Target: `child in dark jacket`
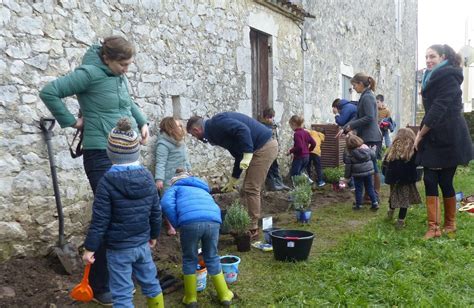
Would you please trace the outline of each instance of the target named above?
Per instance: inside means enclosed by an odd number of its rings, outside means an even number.
[[[365,144],[361,138],[353,134],[349,134],[346,139],[346,150],[343,157],[345,165],[345,178],[347,182],[352,175],[354,180],[355,190],[355,197],[356,201],[353,209],[358,210],[362,208],[363,200],[363,192],[364,186],[372,202],[371,210],[377,211],[379,207],[377,196],[376,196],[372,180],[372,176],[374,172],[373,160],[375,156],[375,152]]]
[[[416,137],[413,131],[407,128],[400,128],[392,144],[384,158],[382,168],[382,172],[385,177],[385,183],[390,185],[389,209],[387,215],[389,220],[393,219],[395,209],[399,207],[399,213],[396,226],[398,230],[404,227],[407,211],[411,204],[417,204],[422,202],[416,186],[416,182],[418,178],[415,160],[414,142]]]
[[[226,306],[230,305],[232,299],[234,295],[228,288],[223,274],[218,253],[218,248],[219,230],[221,223],[221,214],[220,209],[211,196],[208,184],[202,180],[178,169],[176,176],[171,179],[172,186],[165,192],[161,201],[163,211],[173,226],[180,229],[180,238],[182,253],[185,295],[182,301],[186,306],[197,306],[197,282],[196,271],[198,263],[198,244],[201,242],[203,257],[207,270],[211,277],[221,303]]]
[[[158,194],[152,174],[145,168],[139,164],[139,141],[137,133],[132,129],[131,124],[128,118],[122,118],[118,122],[116,127],[110,132],[108,137],[107,154],[113,165],[104,175],[98,184],[94,199],[92,219],[84,245],[85,249],[83,256],[84,261],[91,264],[95,261],[94,254],[104,241],[106,246],[110,289],[114,306],[121,307],[133,307],[133,286],[132,275],[135,277],[147,299],[148,307],[164,307],[162,290],[156,276],[157,271],[153,261],[150,248],[154,247],[160,232],[161,220],[161,212]]]
[[[293,159],[290,174],[291,177],[299,175],[305,170],[309,162],[310,152],[316,147],[316,143],[309,133],[303,128],[304,118],[294,115],[289,119],[289,124],[291,128],[294,132],[294,146],[288,151],[288,155],[293,154]]]
[[[282,178],[280,174],[278,161],[279,160],[275,159],[269,169],[267,175],[266,180],[266,184],[270,190],[277,191],[286,190],[290,188],[284,184]],[[259,121],[268,128],[272,130],[272,138],[279,143],[278,126],[275,122],[275,112],[273,108],[270,107],[263,110],[262,116]]]

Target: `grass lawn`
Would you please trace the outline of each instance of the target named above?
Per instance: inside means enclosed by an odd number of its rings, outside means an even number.
[[[233,245],[221,250],[219,254],[236,254],[242,259],[238,281],[229,287],[236,295],[234,307],[366,306],[443,307],[474,307],[474,218],[465,213],[457,213],[457,239],[449,239],[444,236],[438,239],[427,241],[422,240],[426,227],[426,209],[421,205],[409,209],[405,229],[396,232],[392,222],[386,221],[388,187],[384,184],[381,208],[376,214],[366,209],[357,212],[351,211],[352,199],[343,204],[336,204],[316,209],[313,213],[312,224],[303,227],[296,224],[284,227],[309,230],[316,234],[310,257],[307,262],[291,263],[275,261],[271,252],[263,252],[252,248],[251,252],[237,254]],[[455,181],[456,191],[463,191],[465,195],[474,194],[474,162],[468,167],[458,169]],[[209,278],[207,289],[198,294],[198,302],[203,307],[218,306],[215,290]],[[165,296],[165,306],[178,308],[183,294],[182,290]],[[137,308],[144,304],[143,297],[137,293]],[[180,273],[180,265],[175,265],[176,273]],[[420,194],[425,195],[420,182]]]

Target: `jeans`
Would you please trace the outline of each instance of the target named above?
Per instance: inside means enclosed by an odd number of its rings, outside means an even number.
[[[391,146],[390,132],[387,128],[387,130],[382,130],[383,135],[383,139],[385,143],[385,145],[387,148]]]
[[[211,275],[218,275],[221,271],[220,259],[217,246],[218,245],[220,224],[213,222],[195,222],[180,226],[180,240],[182,252],[182,270],[184,275],[190,275],[196,273],[198,262],[198,244],[201,243],[203,258],[207,268],[208,273]]]
[[[309,161],[309,157],[300,157],[302,158],[297,158],[293,159],[290,171],[290,175],[291,177],[296,176],[301,174],[303,170],[305,170],[307,166]]]
[[[162,289],[156,276],[157,272],[148,243],[142,245],[134,248],[115,250],[107,249],[107,256],[110,278],[110,288],[112,295],[114,307],[133,307],[133,291],[134,287],[132,275],[140,285],[143,295],[149,298],[155,297],[161,293]]]
[[[444,198],[447,198],[455,196],[455,190],[453,184],[453,180],[457,167],[447,168],[436,170],[431,169],[424,167],[424,176],[423,180],[425,186],[426,196],[438,196],[438,184],[441,189]]]
[[[356,205],[362,205],[363,201],[363,191],[365,185],[366,192],[367,191],[373,205],[378,203],[376,194],[373,186],[372,175],[366,175],[368,176],[360,177],[353,177],[354,180],[355,190]]]
[[[311,171],[313,164],[316,172],[316,178],[314,178],[315,181],[319,183],[323,181],[322,174],[321,159],[318,155],[314,153],[310,153],[308,165],[307,163],[307,172],[309,177],[311,178]]]
[[[84,168],[93,192],[95,195],[96,188],[100,180],[105,173],[112,165],[112,164],[106,153],[106,150],[83,150],[83,160]],[[105,245],[101,245],[94,255],[96,261],[92,264],[89,277],[90,284],[95,294],[101,294],[109,291],[109,279],[107,267],[106,250]]]

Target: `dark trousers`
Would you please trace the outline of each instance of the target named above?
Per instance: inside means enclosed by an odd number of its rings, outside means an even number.
[[[455,190],[453,184],[453,180],[457,167],[447,168],[436,170],[431,169],[424,167],[424,177],[423,179],[425,187],[426,196],[438,196],[438,186],[440,187],[444,198],[449,198],[455,196]]]
[[[307,167],[307,172],[309,177],[312,178],[312,174],[311,170],[313,165],[316,172],[316,178],[313,179],[317,182],[321,182],[323,180],[322,175],[321,157],[316,154],[312,153],[310,153],[309,160]]]
[[[95,193],[98,183],[107,170],[112,166],[112,164],[106,153],[106,150],[84,150],[83,155],[84,168],[93,192]],[[101,294],[109,291],[109,279],[106,256],[106,250],[105,245],[101,245],[98,250],[94,254],[95,258],[95,262],[92,264],[89,276],[90,284],[93,290],[94,294]]]
[[[363,203],[362,197],[363,195],[364,186],[371,200],[372,204],[378,203],[377,198],[373,185],[372,175],[366,175],[368,176],[360,177],[353,177],[354,181],[355,189],[355,193],[356,205],[362,205]]]
[[[269,169],[266,179],[266,183],[274,188],[276,187],[274,186],[282,185],[283,183],[279,170],[279,166],[277,160],[278,159],[275,159]]]
[[[291,177],[296,176],[301,174],[303,170],[305,170],[307,166],[309,161],[309,157],[300,157],[302,158],[293,159],[291,168],[290,173],[290,175]]]

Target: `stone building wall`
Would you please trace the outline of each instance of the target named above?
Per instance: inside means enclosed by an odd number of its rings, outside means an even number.
[[[353,75],[359,72],[364,72],[375,78],[377,85],[376,94],[383,94],[387,103],[399,125],[413,124],[413,114],[415,98],[416,51],[417,45],[417,0],[346,1],[342,0],[335,1],[329,0],[315,1],[307,0],[304,8],[317,17],[313,19],[306,19],[305,26],[308,50],[304,55],[305,70],[305,114],[313,122],[333,122],[331,104],[334,99],[342,96],[342,75]],[[400,24],[397,32],[397,20],[399,16]],[[400,86],[397,89],[397,79]]]
[[[382,1],[388,8],[382,11],[383,4],[370,9],[371,1],[361,1],[360,9],[349,7],[345,1],[306,1],[304,9],[317,17],[304,22],[309,51],[302,52],[300,26],[287,17],[251,0],[178,0],[55,0],[33,1],[0,0],[0,122],[0,260],[15,256],[46,254],[57,238],[57,218],[46,146],[38,126],[39,118],[51,115],[38,96],[38,92],[48,82],[77,68],[88,46],[111,34],[122,34],[135,43],[137,54],[128,74],[131,93],[149,119],[152,137],[148,145],[142,148],[143,163],[153,171],[157,128],[161,117],[175,114],[185,120],[194,114],[210,116],[220,111],[237,111],[252,115],[250,28],[270,34],[272,39],[271,88],[272,104],[282,125],[280,162],[286,174],[288,159],[283,155],[292,143],[287,121],[292,114],[302,114],[313,122],[332,121],[330,103],[340,87],[340,62],[350,63],[355,71],[362,70],[375,74],[377,58],[386,81],[383,90],[391,91],[394,71],[400,72],[406,111],[410,110],[411,65],[415,58],[416,34],[416,1],[405,1],[407,10],[415,8],[414,13],[406,14],[407,23],[402,42],[392,47],[394,32],[388,25],[375,32],[372,26],[393,23],[393,1]],[[79,245],[91,215],[92,194],[82,166],[82,158],[74,159],[69,156],[67,141],[75,130],[55,127],[53,141],[60,189],[65,216],[66,238]],[[187,139],[193,170],[215,186],[220,184],[231,171],[233,161],[227,151]],[[64,100],[71,111],[77,112],[77,104],[74,97]],[[375,40],[368,43],[360,42],[366,35],[375,35]],[[366,9],[366,18],[355,18],[362,8]]]

